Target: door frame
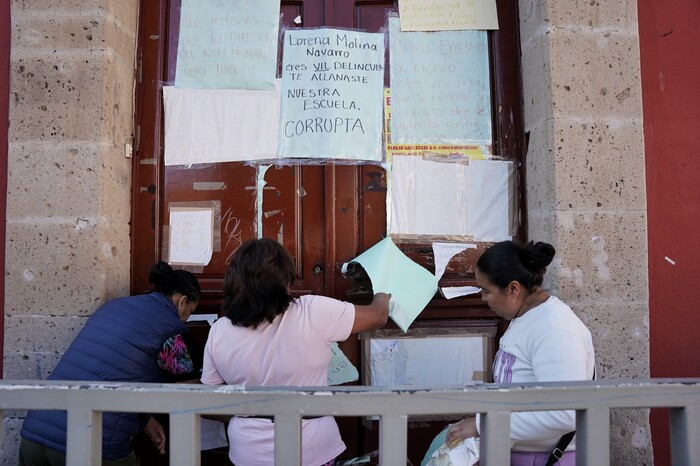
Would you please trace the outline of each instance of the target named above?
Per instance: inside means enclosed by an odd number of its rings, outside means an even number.
[[[11,27],[11,0],[0,0],[0,205],[6,205],[7,193],[7,186],[9,143],[9,112],[10,78]],[[0,339],[4,339],[5,293],[5,271],[6,227],[6,209],[2,209],[0,213],[0,222],[2,226],[0,234],[0,306],[2,306],[0,314]],[[3,378],[3,366],[4,346],[0,344],[0,378]]]

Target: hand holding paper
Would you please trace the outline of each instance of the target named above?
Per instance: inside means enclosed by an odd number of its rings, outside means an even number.
[[[438,280],[433,274],[410,259],[392,242],[390,238],[385,238],[350,262],[359,263],[367,273],[371,281],[375,293],[383,292],[391,294],[390,307],[390,318],[405,332],[436,293]]]

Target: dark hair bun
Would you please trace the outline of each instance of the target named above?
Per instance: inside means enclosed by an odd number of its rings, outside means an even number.
[[[542,242],[536,242],[531,241],[522,247],[521,260],[525,268],[533,272],[539,272],[544,270],[552,261],[556,253],[555,248],[550,244]]]
[[[165,262],[161,261],[154,265],[151,269],[149,273],[149,283],[155,285],[156,289],[159,289],[159,285],[162,285],[164,281],[169,275],[173,273],[173,270],[171,266]]]

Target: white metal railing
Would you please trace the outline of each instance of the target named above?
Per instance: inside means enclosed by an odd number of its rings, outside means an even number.
[[[481,466],[509,466],[509,450],[502,447],[510,442],[510,413],[516,411],[576,409],[577,465],[609,466],[610,409],[670,407],[671,446],[673,466],[700,466],[700,379],[634,379],[540,384],[500,385],[482,384],[453,389],[419,389],[408,387],[384,390],[370,387],[296,388],[213,386],[185,384],[160,385],[154,384],[71,382],[0,381],[0,409],[55,409],[68,411],[68,435],[67,464],[101,464],[101,411],[170,413],[170,464],[174,466],[200,465],[200,414],[275,416],[275,458],[277,466],[295,466],[301,464],[301,417],[322,415],[380,417],[379,443],[381,466],[405,466],[407,439],[407,423],[409,416],[442,415],[460,413],[481,413]]]

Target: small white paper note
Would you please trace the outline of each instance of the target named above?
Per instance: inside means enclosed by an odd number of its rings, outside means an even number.
[[[224,423],[220,421],[212,420],[201,418],[201,422],[200,426],[201,432],[201,450],[208,450],[218,448],[227,447],[228,443],[226,431]]]
[[[187,320],[187,322],[193,322],[204,321],[208,322],[210,326],[213,325],[218,318],[218,314],[192,314]]]
[[[442,287],[441,289],[443,296],[447,299],[451,299],[457,297],[462,296],[479,293],[481,290],[481,288],[472,286],[463,286],[459,287]]]
[[[169,223],[170,229],[170,242],[169,265],[208,265],[211,259],[213,250],[213,221],[214,211],[210,208],[199,208],[171,207]]]
[[[435,276],[439,281],[445,271],[445,269],[451,258],[467,249],[476,249],[477,245],[475,244],[453,243],[449,243],[433,242],[433,249],[435,264]]]

